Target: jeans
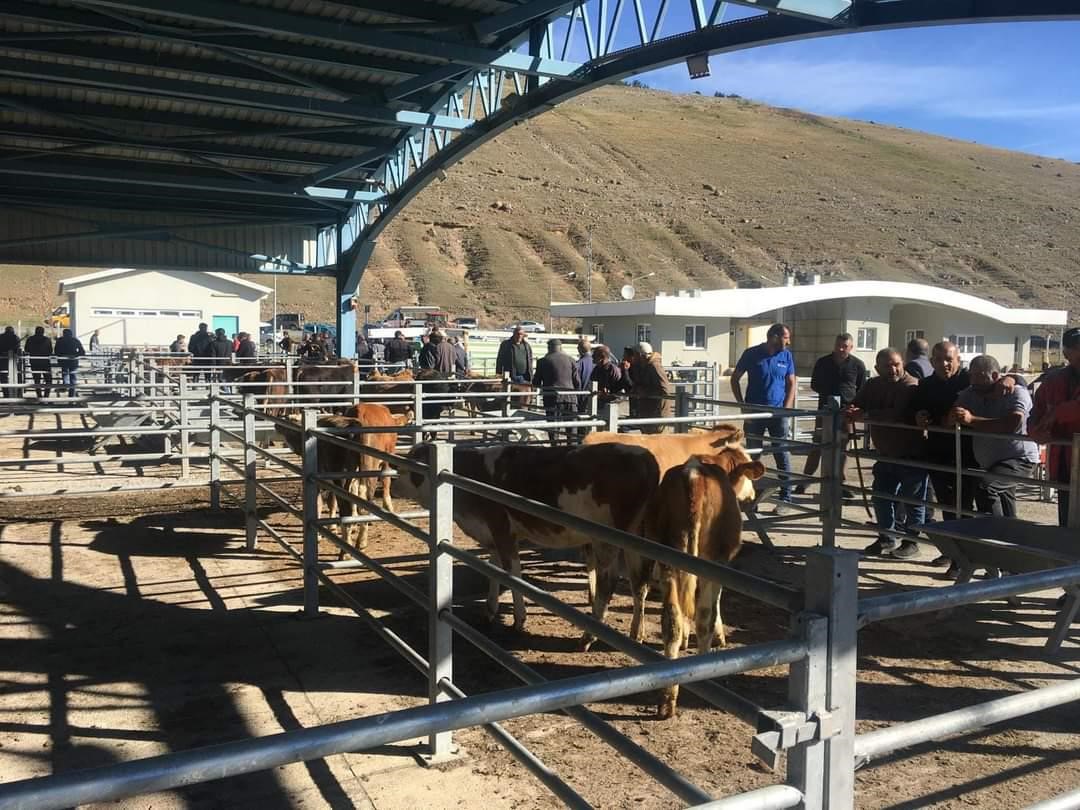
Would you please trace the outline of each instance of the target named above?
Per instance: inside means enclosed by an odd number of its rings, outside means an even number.
[[[873,492],[889,496],[900,496],[924,502],[927,494],[928,476],[926,472],[916,468],[885,462],[876,462],[873,468]],[[897,503],[892,500],[874,495],[873,505],[878,526],[882,531],[896,531]],[[925,521],[926,508],[906,503],[907,525],[909,530],[922,525]]]
[[[930,476],[934,491],[936,502],[942,506],[942,520],[953,520],[962,517],[955,512],[956,502],[956,476],[953,472],[931,471]],[[974,512],[976,480],[970,476],[963,476],[962,481],[960,503],[961,509]],[[953,463],[947,461],[938,463]]]
[[[978,511],[987,513],[997,517],[1016,517],[1016,490],[1018,482],[1006,479],[980,478],[975,491],[975,500]],[[1001,474],[1020,477],[1030,477],[1035,465],[1023,459],[1007,459],[996,463],[987,470],[988,474]]]
[[[69,397],[73,397],[77,396],[76,385],[77,387],[78,371],[75,369],[62,369],[61,373],[62,377],[62,386],[67,387]]]
[[[765,446],[762,438],[767,431],[771,439],[781,439],[788,438],[790,434],[789,417],[774,417],[769,419],[752,420],[745,423],[745,433],[747,437],[747,447],[752,448],[760,448]],[[776,444],[773,456],[779,473],[778,477],[781,483],[780,492],[780,500],[791,501],[791,490],[790,477],[785,474],[791,472],[791,456],[785,445]]]

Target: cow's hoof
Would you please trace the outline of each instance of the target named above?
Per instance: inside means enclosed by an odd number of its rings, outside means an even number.
[[[657,705],[657,720],[668,720],[673,718],[675,714],[675,702],[669,698],[665,698]]]
[[[596,640],[596,637],[586,634],[579,639],[577,647],[579,652],[589,652]]]

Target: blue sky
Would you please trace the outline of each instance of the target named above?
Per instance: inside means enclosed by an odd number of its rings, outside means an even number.
[[[1080,23],[1041,22],[949,26],[845,35],[754,49],[711,57],[711,77],[691,81],[682,63],[637,77],[651,86],[679,92],[723,92],[811,112],[870,120],[1042,155],[1080,162]]]

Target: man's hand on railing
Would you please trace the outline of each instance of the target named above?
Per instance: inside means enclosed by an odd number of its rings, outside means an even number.
[[[955,406],[946,414],[943,425],[951,427],[957,425],[970,426],[975,421],[974,416],[971,412],[964,408],[959,406]]]
[[[915,413],[915,422],[918,427],[925,428],[933,425],[933,419],[931,413],[927,410],[923,409]]]

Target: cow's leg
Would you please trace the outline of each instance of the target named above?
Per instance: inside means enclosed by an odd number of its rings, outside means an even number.
[[[524,596],[520,591],[514,590],[513,595],[514,621],[514,630],[517,632],[523,632],[526,618],[526,610]],[[517,578],[521,578],[521,563],[520,554],[515,548],[515,552],[512,557],[510,573]]]
[[[676,659],[684,645],[685,638],[689,635],[687,631],[688,618],[681,609],[680,590],[680,578],[677,572],[669,570],[662,586],[663,600],[661,617],[664,653],[667,658]],[[663,690],[657,709],[658,719],[668,719],[674,716],[678,697],[678,685],[674,685]]]
[[[515,542],[511,540],[497,540],[493,556],[500,566],[506,571],[515,575],[520,575],[520,562]],[[489,582],[489,594],[487,604],[488,619],[493,623],[498,622],[499,610],[499,602],[502,586],[492,578]],[[515,598],[515,629],[520,629],[517,625],[517,603]],[[524,614],[524,606],[522,601],[521,613]],[[522,627],[525,619],[522,615]]]
[[[615,589],[618,569],[618,549],[605,545],[591,545],[586,548],[586,562],[589,573],[589,594],[594,618],[601,622],[605,619],[608,606]],[[588,651],[596,640],[594,635],[586,631],[583,634],[579,644],[581,651]]]
[[[390,465],[384,462],[381,466],[381,471],[383,475],[381,479],[382,485],[382,502],[385,509],[394,514],[394,506],[392,498],[391,486]]]
[[[362,550],[366,548],[368,540],[368,523],[351,524],[349,533],[350,539],[358,550]],[[349,488],[350,494],[360,498],[367,499],[371,496],[374,486],[370,479],[358,479],[351,480]],[[349,509],[350,515],[354,516],[367,513],[362,509],[358,509],[354,503],[349,503]]]
[[[695,603],[695,629],[697,640],[697,649],[699,654],[709,653],[712,647],[714,636],[720,646],[726,646],[726,640],[722,622],[719,611],[719,603],[721,588],[718,584],[704,580],[699,580],[697,584],[697,591]]]
[[[650,579],[653,562],[630,552],[624,552],[634,601],[630,633],[631,639],[640,643],[644,640],[644,621],[645,605],[650,586]]]

